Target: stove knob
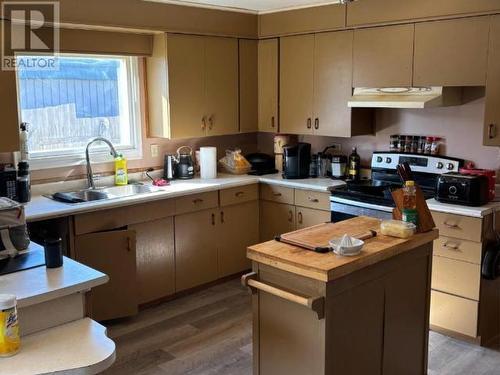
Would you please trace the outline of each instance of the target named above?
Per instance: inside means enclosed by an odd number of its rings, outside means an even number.
[[[444,168],[444,164],[442,162],[438,162],[436,165],[437,170],[438,169],[442,169]]]
[[[380,156],[378,156],[376,160],[378,164],[379,163],[382,163],[383,162],[383,158]]]
[[[448,163],[447,165],[447,169],[450,170],[450,171],[454,169],[454,165],[452,163]]]
[[[451,195],[455,195],[456,194],[458,190],[456,186],[450,186],[449,188],[449,192]]]
[[[392,158],[388,157],[386,159],[386,163],[389,164],[393,163],[392,162]]]

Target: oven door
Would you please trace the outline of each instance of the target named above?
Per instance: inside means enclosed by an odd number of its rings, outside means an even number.
[[[392,219],[392,212],[393,208],[391,207],[350,200],[343,198],[332,196],[330,200],[331,202],[331,222],[338,222],[359,216],[365,216],[383,219]]]

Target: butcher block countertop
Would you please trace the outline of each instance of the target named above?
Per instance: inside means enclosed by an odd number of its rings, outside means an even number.
[[[326,282],[334,280],[369,266],[385,260],[433,241],[438,238],[438,230],[433,230],[427,233],[417,234],[407,239],[402,239],[384,236],[379,233],[376,237],[366,240],[360,255],[352,257],[342,257],[331,252],[324,254],[317,253],[273,240],[249,247],[247,251],[248,259],[306,277]],[[330,239],[341,237],[345,234],[355,236],[370,230],[379,231],[381,220],[362,216],[337,223],[322,224],[294,232],[294,240],[318,246],[327,246]]]

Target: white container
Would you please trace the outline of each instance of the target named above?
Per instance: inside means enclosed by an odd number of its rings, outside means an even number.
[[[200,147],[200,173],[201,179],[215,179],[217,176],[217,147]]]

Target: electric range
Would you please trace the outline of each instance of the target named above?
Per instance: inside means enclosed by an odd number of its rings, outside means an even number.
[[[449,172],[457,172],[464,164],[463,159],[417,154],[382,152],[374,152],[371,161],[371,180],[353,181],[347,181],[346,186],[340,187],[334,190],[330,199],[331,203],[331,222],[337,222],[358,216],[366,216],[384,219],[391,219],[395,204],[392,198],[391,191],[403,187],[402,181],[397,172],[397,165],[406,162],[411,166],[414,180],[421,188],[426,199],[434,198],[436,192],[437,180],[441,174]]]

